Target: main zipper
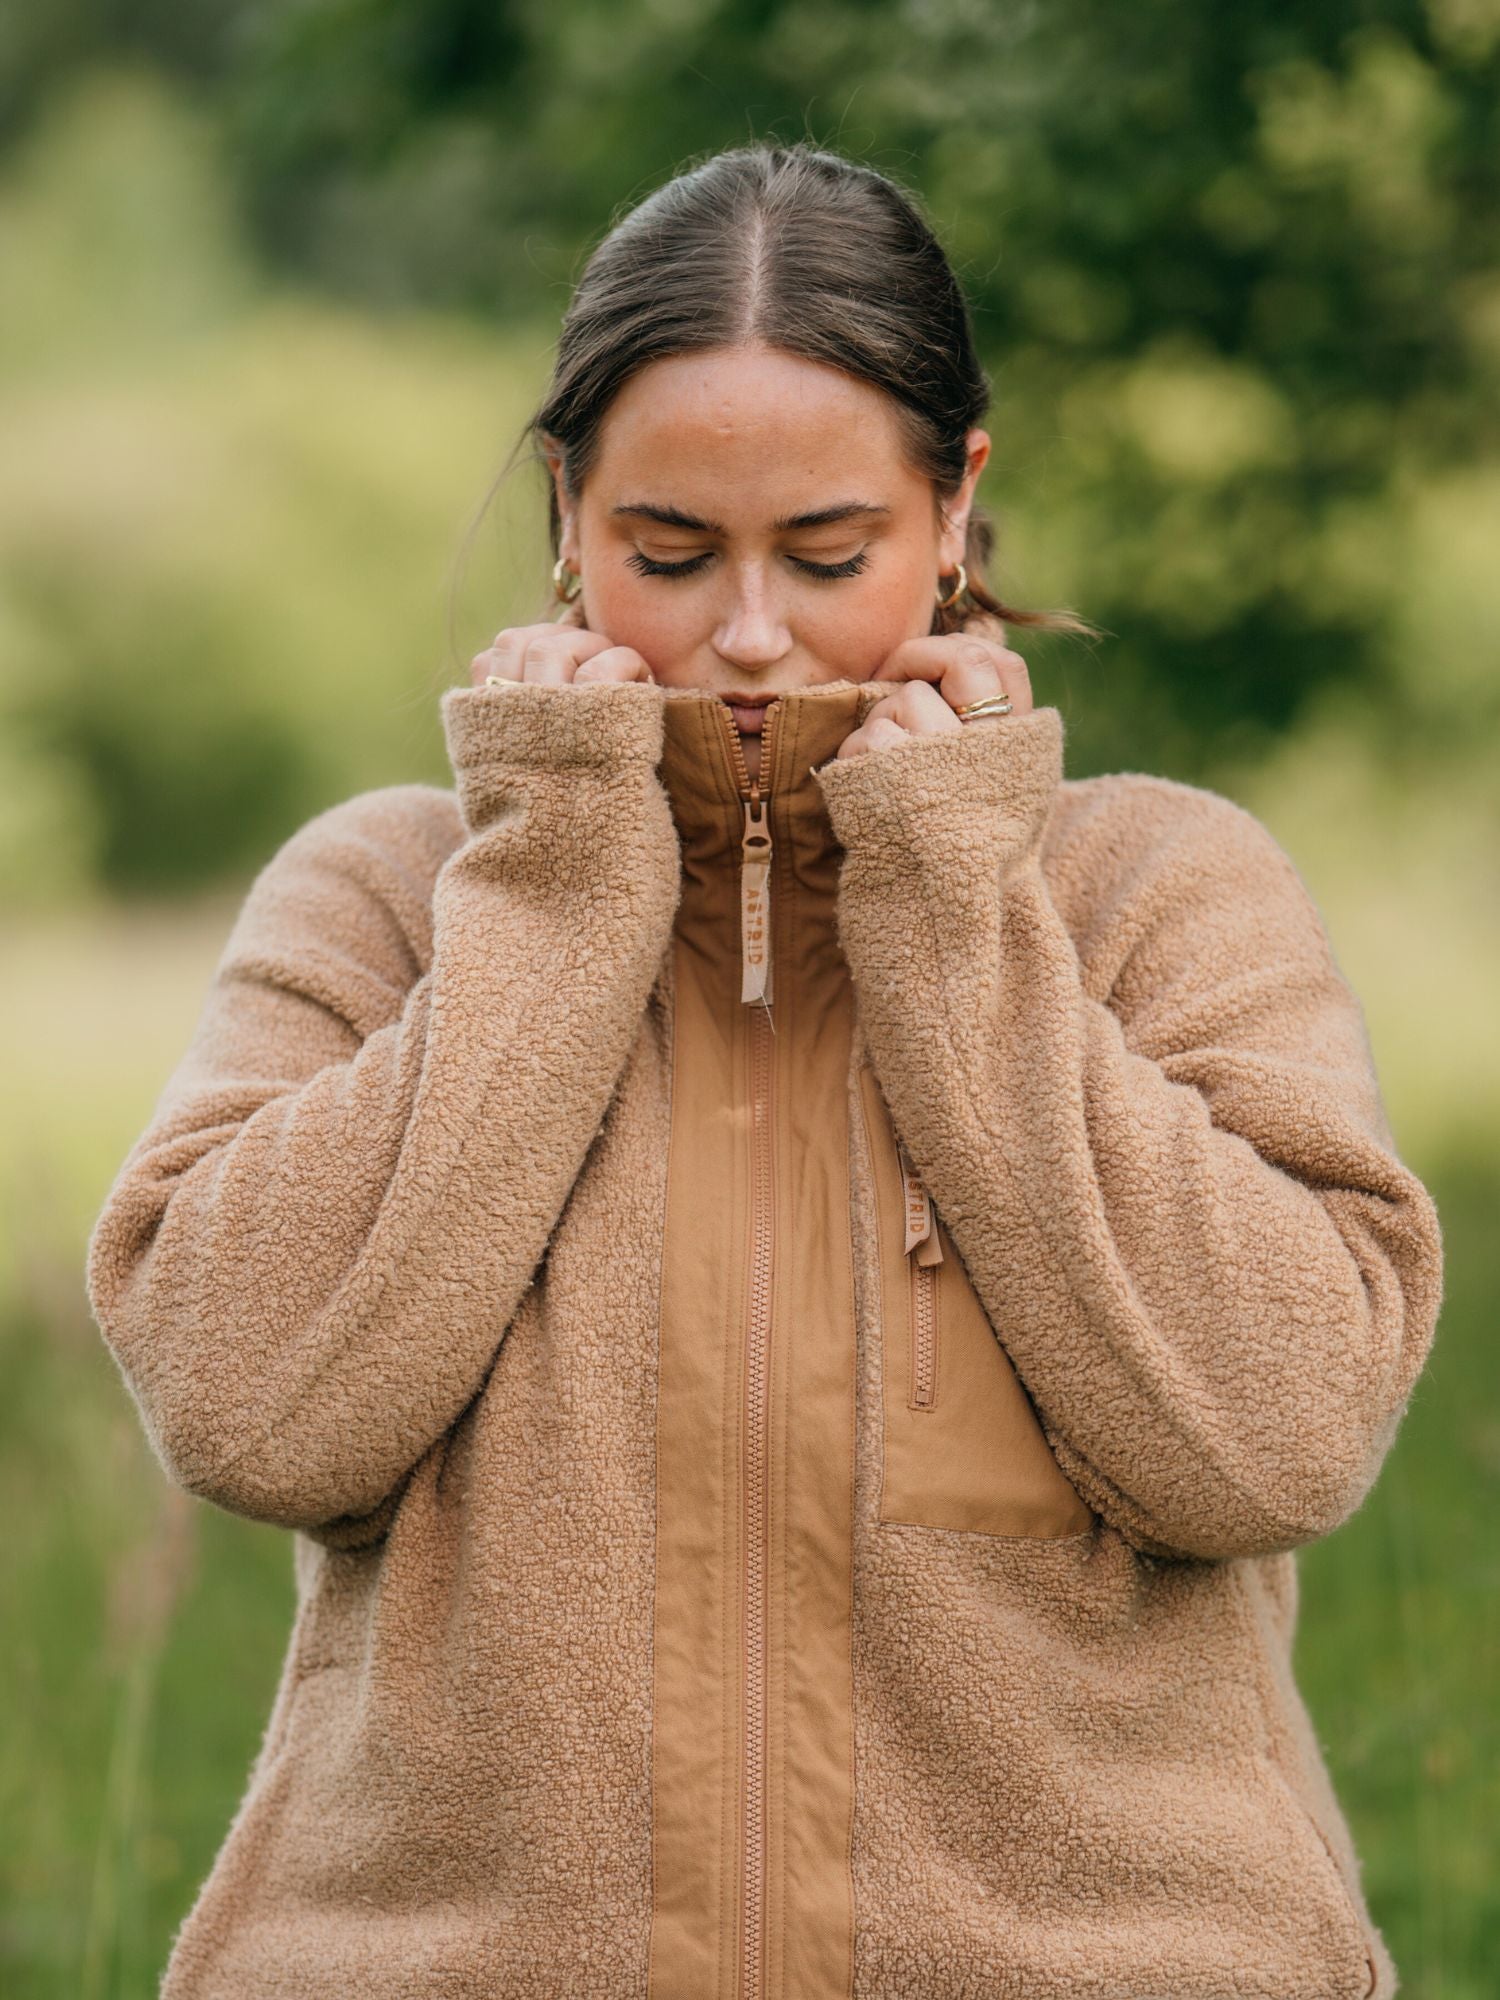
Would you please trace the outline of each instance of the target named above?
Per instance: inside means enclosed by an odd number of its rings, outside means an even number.
[[[766,1922],[766,1807],[768,1747],[768,1682],[770,1333],[774,1241],[774,1170],[770,891],[773,854],[769,795],[774,732],[781,704],[773,701],[765,711],[758,778],[751,782],[737,725],[726,708],[722,709],[744,812],[741,857],[741,1001],[752,1005],[748,1024],[752,1130],[752,1249],[743,1381],[745,1454],[741,1589],[744,1696],[741,1771],[743,1869],[740,1937],[740,2000],[763,2000]]]

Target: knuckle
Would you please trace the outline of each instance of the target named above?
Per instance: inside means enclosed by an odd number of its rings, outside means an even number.
[[[864,725],[872,741],[877,743],[890,742],[903,738],[909,733],[902,723],[893,716],[873,714]]]
[[[598,652],[578,668],[573,680],[632,680],[644,663],[637,652],[632,652],[628,646],[608,646],[604,652]]]

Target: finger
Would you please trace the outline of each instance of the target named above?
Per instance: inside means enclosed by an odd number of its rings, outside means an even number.
[[[893,684],[893,692],[870,711],[870,717],[897,722],[908,734],[927,734],[962,727],[962,723],[937,687],[922,679]]]
[[[1016,711],[1027,711],[1033,706],[1029,669],[1022,655],[968,632],[948,635],[931,635],[903,642],[881,664],[872,678],[900,683],[920,680],[936,685],[945,701],[955,706],[1001,691],[1009,695]]]
[[[1024,667],[1021,657],[977,634],[964,632],[944,635],[927,635],[902,642],[883,660],[872,678],[897,680],[920,679],[937,682],[956,665],[1001,667],[1006,661]]]
[[[875,752],[909,740],[912,733],[897,722],[893,716],[883,713],[885,705],[881,705],[870,712],[861,726],[847,735],[840,744],[835,756],[839,759]]]
[[[610,649],[611,642],[601,635],[581,629],[565,628],[550,624],[540,627],[524,628],[514,642],[515,678],[552,685],[567,684],[573,680],[578,666],[584,661]]]
[[[648,664],[637,651],[623,646],[611,646],[580,663],[573,677],[576,684],[607,680],[651,682],[652,678]]]
[[[930,713],[926,704],[933,703],[949,711],[987,696],[1009,691],[1002,668],[1003,654],[989,643],[956,635],[946,635],[934,639],[911,642],[896,649],[873,678],[897,688],[908,701],[918,704],[909,711],[917,718]]]
[[[475,656],[472,665],[473,678],[479,685],[491,677],[520,679],[520,646],[532,635],[552,628],[550,624],[506,627],[497,632],[488,647]]]
[[[899,686],[893,694],[873,706],[867,713],[864,723],[845,739],[851,755],[885,747],[919,736],[933,735],[961,729],[965,726],[936,690],[926,683],[915,682]]]

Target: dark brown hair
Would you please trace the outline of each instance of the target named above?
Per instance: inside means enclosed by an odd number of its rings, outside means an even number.
[[[653,361],[682,353],[757,344],[833,366],[888,393],[896,407],[910,460],[945,501],[956,493],[967,469],[966,436],[990,407],[991,384],[976,352],[969,307],[947,258],[913,196],[876,170],[804,141],[786,144],[760,141],[711,154],[655,191],[617,221],[590,255],[566,310],[548,392],[518,440],[511,462],[530,439],[539,460],[549,439],[561,450],[566,490],[578,494],[597,455],[603,418],[627,380]],[[995,543],[994,523],[976,501],[970,509],[965,556],[968,591],[951,609],[934,608],[933,633],[953,632],[974,614],[988,612],[1008,623],[1098,636],[1096,629],[1069,611],[1027,611],[1003,602],[986,578]],[[555,558],[561,533],[557,497],[549,476],[550,540]]]

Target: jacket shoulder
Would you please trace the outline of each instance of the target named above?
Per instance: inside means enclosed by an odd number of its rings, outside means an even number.
[[[262,874],[289,860],[300,862],[332,861],[366,855],[416,882],[426,879],[429,889],[445,861],[466,837],[456,792],[424,783],[408,782],[363,791],[325,808],[303,823],[285,840]]]
[[[220,962],[220,971],[296,985],[331,1004],[334,993],[344,996],[338,1009],[364,1032],[389,1016],[404,992],[431,967],[434,948],[433,889],[446,860],[464,843],[466,832],[455,793],[428,784],[404,783],[363,791],[320,811],[295,830],[260,869],[243,901]]]
[[[1053,897],[1081,952],[1138,929],[1166,911],[1199,901],[1213,906],[1230,894],[1251,928],[1258,912],[1292,909],[1321,933],[1323,921],[1294,861],[1269,828],[1251,811],[1218,790],[1155,774],[1126,771],[1062,781],[1042,841],[1041,860]]]
[[[1163,775],[1134,771],[1123,771],[1061,781],[1046,836],[1048,845],[1061,850],[1078,841],[1104,841],[1130,851],[1145,851],[1162,838],[1178,837],[1184,830],[1246,840],[1254,846],[1275,838],[1254,814],[1224,793]]]

